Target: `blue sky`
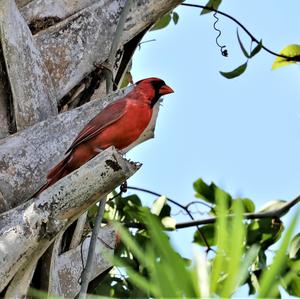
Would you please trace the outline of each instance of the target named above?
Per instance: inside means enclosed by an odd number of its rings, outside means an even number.
[[[220,41],[226,44],[230,56],[225,58],[219,54],[219,50],[215,43],[216,32],[212,29],[213,15],[200,16],[196,9],[181,7],[177,9],[180,19],[177,26],[171,25],[165,29],[148,33],[144,40],[155,38],[155,42],[144,44],[134,57],[132,74],[135,81],[150,76],[160,76],[175,90],[174,94],[166,96],[158,120],[155,139],[141,145],[129,153],[130,157],[144,163],[143,167],[129,183],[153,189],[183,202],[193,197],[192,182],[201,177],[208,182],[212,180],[233,194],[247,196],[255,200],[258,206],[269,200],[276,199],[290,199],[299,193],[300,163],[299,157],[300,147],[300,70],[298,64],[272,71],[271,67],[274,57],[263,52],[250,61],[248,68],[242,76],[232,80],[225,79],[219,74],[219,70],[229,71],[245,61],[236,39],[236,25],[222,17],[217,25],[223,30]],[[262,38],[266,46],[276,51],[291,43],[297,43],[297,8],[300,4],[294,1],[294,8],[284,13],[271,6],[271,1],[244,1],[239,6],[226,0],[220,8],[236,17],[258,38]],[[247,36],[243,42],[247,44]]]
[[[154,76],[161,77],[175,90],[174,94],[166,96],[158,120],[155,139],[145,143],[130,152],[128,156],[143,163],[142,169],[129,181],[130,185],[147,188],[166,195],[182,203],[192,201],[194,194],[192,183],[201,176],[207,183],[213,181],[235,196],[242,196],[252,198],[258,208],[268,201],[276,199],[290,200],[299,194],[300,168],[300,70],[298,65],[287,66],[272,72],[271,67],[274,57],[263,51],[250,61],[246,72],[241,76],[231,81],[220,76],[219,71],[229,71],[246,61],[236,39],[236,25],[222,16],[217,25],[222,31],[220,43],[226,44],[229,54],[227,58],[222,57],[214,41],[217,34],[213,28],[213,15],[199,16],[199,10],[180,6],[176,11],[181,15],[178,24],[169,26],[165,29],[148,33],[143,40],[156,39],[156,41],[143,44],[140,50],[134,55],[132,74],[135,81],[147,77]],[[300,5],[299,1],[289,1],[288,5],[282,1],[247,1],[223,0],[220,10],[229,13],[245,25],[258,39],[262,38],[264,45],[275,51],[279,51],[288,44],[300,43],[298,30]],[[245,46],[250,45],[249,37],[241,33]],[[190,240],[189,234],[180,233],[185,243]],[[185,252],[185,247],[180,245],[182,239],[178,238],[174,242]],[[193,1],[204,5],[205,1]],[[142,194],[141,198],[149,198]]]

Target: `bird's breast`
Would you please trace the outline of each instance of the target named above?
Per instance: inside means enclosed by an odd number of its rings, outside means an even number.
[[[112,124],[107,127],[97,136],[95,137],[94,142],[98,148],[106,148],[113,145],[118,149],[122,149],[125,148],[135,141],[141,135],[148,125],[151,119],[152,115],[152,110],[148,104],[142,103],[137,103],[134,101],[129,101],[125,108],[125,112],[122,117]]]

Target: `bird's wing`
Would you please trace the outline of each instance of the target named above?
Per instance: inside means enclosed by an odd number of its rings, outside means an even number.
[[[104,129],[118,120],[125,114],[126,110],[126,99],[120,100],[116,102],[109,105],[91,120],[82,130],[76,138],[70,147],[67,151],[66,154],[72,150],[80,144],[92,138],[98,134]]]

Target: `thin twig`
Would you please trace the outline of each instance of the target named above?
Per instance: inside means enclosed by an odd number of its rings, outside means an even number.
[[[151,39],[149,40],[143,41],[138,44],[139,51],[140,49],[141,51],[141,45],[147,43],[152,42],[157,40],[155,39]]]
[[[186,211],[186,212],[193,221],[195,221],[195,220],[192,214],[189,210],[189,208],[190,204],[189,204],[186,206],[182,205],[176,201],[166,197],[167,200],[173,204],[177,206]],[[127,189],[130,189],[139,191],[151,194],[159,197],[162,196],[161,194],[154,192],[153,191],[137,187],[135,187],[127,186]],[[207,250],[205,251],[209,252],[211,249],[211,248],[206,239],[204,235],[198,226],[196,224],[199,234],[203,240],[207,247]],[[200,203],[210,208],[211,208],[210,206],[204,203],[199,201],[199,203]]]
[[[81,276],[81,288],[79,296],[79,299],[84,299],[86,298],[86,294],[90,280],[90,275],[92,271],[94,263],[95,250],[95,246],[97,242],[98,232],[99,234],[100,229],[105,206],[105,200],[101,200],[98,207],[96,219],[95,224],[95,226],[92,232],[88,253],[87,261]]]
[[[228,14],[208,6],[193,4],[185,3],[181,3],[182,6],[192,7],[201,8],[216,12],[219,14],[224,16],[230,19],[243,29],[247,35],[251,38],[252,41],[258,44],[260,43],[260,41],[254,37],[254,35],[241,23],[236,19],[230,15]],[[277,53],[269,49],[263,45],[262,44],[262,48],[267,52],[275,56],[283,58],[289,61],[295,61],[299,62],[300,60],[300,55],[291,56],[287,56],[282,54]]]
[[[300,196],[297,196],[296,198],[290,201],[285,203],[281,208],[272,210],[271,211],[252,213],[248,213],[244,214],[244,219],[248,219],[251,220],[255,219],[276,218],[280,218],[286,214],[290,209],[298,203],[300,202]],[[179,223],[176,226],[176,228],[184,228],[193,226],[206,224],[213,223],[217,220],[217,217],[213,217],[205,219],[192,221],[189,222]],[[232,214],[231,214],[226,217],[231,218],[232,218],[236,215]]]
[[[124,6],[117,26],[114,39],[111,47],[109,55],[107,61],[107,66],[108,66],[104,71],[106,79],[106,92],[109,93],[113,90],[113,83],[114,81],[113,74],[112,70],[116,55],[120,42],[123,31],[124,25],[131,6],[133,1],[131,0],[127,0]]]
[[[95,250],[97,239],[100,229],[105,209],[106,199],[104,198],[100,201],[98,209],[94,228],[92,232],[86,265],[82,273],[81,278],[81,288],[79,296],[80,299],[85,299],[88,287],[90,280],[90,275],[92,272],[94,266],[93,262],[95,254]],[[115,34],[107,61],[107,67],[105,68],[106,84],[106,91],[108,95],[113,89],[113,78],[112,67],[120,42],[124,27],[125,21],[131,6],[132,6],[132,0],[127,0],[123,8],[116,30]]]
[[[190,206],[192,204],[193,204],[197,203],[205,206],[209,208],[213,208],[210,205],[200,201],[194,201],[190,202],[186,205],[183,205],[172,199],[168,197],[166,197],[167,201],[168,201],[173,204],[179,207],[184,210]],[[131,186],[127,186],[127,189],[129,189],[143,192],[151,194],[158,197],[162,196],[162,195],[158,193],[147,189],[136,187]]]
[[[294,199],[285,203],[282,207],[270,211],[251,213],[245,213],[243,217],[245,219],[251,220],[256,219],[276,218],[280,218],[286,214],[290,209],[298,203],[300,202],[300,195]],[[205,219],[195,220],[187,222],[177,223],[175,227],[178,229],[186,228],[195,226],[208,224],[215,223],[218,217],[211,217]],[[125,223],[124,225],[131,228],[145,228],[145,225],[142,223]],[[234,214],[230,214],[226,216],[229,220],[230,219],[236,216]]]
[[[218,40],[219,40],[220,37],[222,33],[221,30],[216,27],[217,22],[218,24],[219,18],[217,17],[217,13],[216,11],[213,15],[216,20],[213,25],[214,29],[218,32],[218,34],[215,40],[215,41],[217,45],[220,49],[221,54],[226,57],[228,56],[228,52],[226,48],[226,45],[220,45]]]

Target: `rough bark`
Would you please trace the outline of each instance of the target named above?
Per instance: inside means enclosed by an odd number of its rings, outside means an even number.
[[[116,1],[98,2],[57,24],[35,35],[35,39],[39,47],[51,77],[59,98],[63,96],[72,88],[82,80],[84,76],[95,69],[95,63],[99,64],[104,63],[108,56],[112,41],[112,37],[115,31],[121,11],[125,1],[123,0],[114,0]],[[121,40],[122,46],[145,28],[152,24],[161,16],[178,5],[182,1],[174,0],[145,0],[143,1],[135,1],[133,7],[126,20],[124,33]]]
[[[80,284],[79,284],[81,273],[86,262],[90,240],[90,236],[88,236],[82,243],[75,248],[57,256],[57,257],[53,262],[53,266],[49,272],[54,274],[50,283],[48,290],[48,293],[69,298],[74,298],[80,290]],[[111,262],[110,258],[113,254],[116,242],[116,238],[115,231],[111,225],[107,225],[102,227],[98,235],[95,253],[96,253],[94,261],[95,261],[91,278],[93,279],[106,270],[111,267]]]
[[[86,212],[81,215],[78,219],[76,225],[72,238],[69,249],[73,249],[79,245],[81,241],[84,231],[87,218],[88,212],[87,210]]]
[[[37,49],[31,33],[27,25],[17,8],[14,1],[8,0],[2,0],[0,10],[0,38],[6,67],[6,71],[13,99],[13,107],[17,130],[19,131],[47,118],[57,114],[56,96],[54,90],[51,79],[38,49]]]
[[[33,252],[35,253],[30,255],[32,256],[22,264],[14,276],[9,285],[5,294],[4,299],[20,298],[24,298],[28,291],[29,286],[35,271],[37,263],[40,258],[51,243],[51,240],[44,240],[39,243],[39,247]]]
[[[48,273],[42,273],[43,284],[49,294],[66,298],[74,298],[80,290],[80,277],[83,267],[86,263],[90,239],[90,235],[83,239],[76,247],[61,254],[61,244],[63,233],[59,233],[54,243],[53,242],[51,253],[49,257],[49,268],[44,268],[42,269]],[[97,240],[95,262],[95,266],[91,275],[93,279],[111,267],[111,258],[114,253],[114,249],[116,245],[116,232],[112,225],[105,225],[100,231]],[[18,298],[23,298],[27,293],[35,268],[37,262],[40,256],[35,254],[32,259],[23,265],[22,270],[19,270],[11,282],[5,294],[5,299]]]
[[[17,3],[18,7],[22,7],[26,5],[32,1],[33,0],[16,0],[16,5]]]
[[[140,167],[122,158],[118,152],[113,148],[109,148],[100,154],[80,168],[64,178],[46,190],[37,197],[5,213],[0,216],[0,292],[8,284],[12,277],[30,261],[33,254],[38,256],[43,253],[59,232],[64,229],[77,218],[79,214],[119,185],[134,173]]]
[[[60,160],[78,133],[90,119],[94,117],[99,112],[109,103],[125,95],[131,87],[117,92],[100,101],[94,101],[74,110],[60,114],[45,121],[39,123],[21,132],[0,141],[0,192],[3,196],[7,207],[12,208],[23,202],[31,196],[45,181],[45,177],[50,168]]]
[[[9,124],[8,117],[7,104],[6,79],[4,75],[1,61],[2,57],[1,57],[2,52],[0,48],[0,139],[4,138],[5,137],[9,134],[9,127],[8,122]],[[1,205],[1,199],[0,201],[0,207]]]
[[[111,0],[82,0],[78,1],[70,0],[34,0],[21,7],[20,11],[23,16],[28,24],[34,22],[52,19],[57,21],[61,19],[64,19],[69,16],[74,14],[83,9],[97,2],[103,3]]]

